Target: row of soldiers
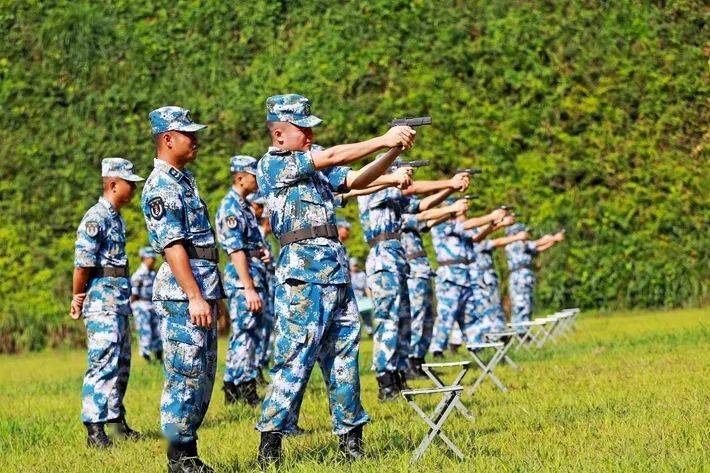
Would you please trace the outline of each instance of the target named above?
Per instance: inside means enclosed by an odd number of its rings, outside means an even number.
[[[152,304],[160,325],[165,381],[161,398],[161,428],[168,441],[168,471],[212,471],[197,455],[197,433],[210,402],[216,373],[218,301],[227,297],[232,325],[224,387],[226,399],[257,403],[256,384],[271,337],[273,362],[271,379],[256,428],[262,434],[257,458],[263,466],[280,461],[282,437],[302,433],[297,421],[308,378],[317,361],[323,373],[335,433],[344,457],[353,460],[363,456],[362,426],[370,421],[361,403],[358,364],[360,320],[344,246],[339,240],[334,210],[349,199],[357,196],[365,236],[371,248],[366,267],[374,304],[375,350],[373,361],[382,400],[392,399],[405,385],[405,372],[416,371],[423,360],[432,319],[430,270],[419,232],[432,229],[440,267],[437,273],[438,319],[433,347],[446,338],[454,321],[460,324],[468,341],[475,341],[496,318],[477,307],[472,282],[472,243],[480,243],[488,234],[514,221],[505,209],[498,209],[485,216],[467,219],[465,200],[435,207],[454,192],[466,190],[471,177],[465,172],[443,181],[412,181],[412,167],[396,167],[395,159],[415,142],[416,131],[408,126],[394,126],[383,135],[361,142],[322,148],[314,144],[313,130],[322,120],[311,113],[309,99],[290,93],[267,98],[267,126],[272,144],[260,160],[241,155],[231,159],[232,187],[217,211],[215,232],[193,175],[185,167],[198,156],[197,132],[206,127],[193,122],[187,110],[169,105],[149,113],[156,151],[153,169],[142,190],[141,204],[152,249],[164,258],[152,285]],[[127,425],[123,402],[130,368],[130,335],[128,325],[131,294],[125,248],[125,225],[119,210],[130,201],[141,178],[133,172],[133,165],[123,158],[108,158],[102,162],[103,196],[84,216],[77,232],[70,316],[85,319],[88,343],[88,365],[82,392],[82,416],[91,446],[110,447],[104,425],[112,422],[127,439],[141,436]],[[281,248],[273,273],[268,270],[273,263],[256,214],[245,199],[258,190],[269,219],[268,225]],[[356,171],[348,165],[384,148],[385,153]],[[223,279],[218,269],[218,243],[229,257]]]

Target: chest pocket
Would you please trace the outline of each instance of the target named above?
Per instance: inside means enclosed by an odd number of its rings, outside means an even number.
[[[296,206],[297,220],[303,221],[307,222],[307,226],[313,226],[328,223],[328,207],[322,196],[314,188],[302,187],[299,190],[297,205]]]
[[[107,254],[112,257],[120,257],[124,255],[125,251],[126,236],[120,223],[116,222],[111,222],[106,236]]]
[[[188,193],[185,197],[186,216],[187,220],[189,233],[203,233],[211,230],[207,208],[204,202],[199,197],[192,193]]]

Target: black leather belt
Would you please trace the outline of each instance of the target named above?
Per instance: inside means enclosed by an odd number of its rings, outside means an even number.
[[[279,242],[282,247],[289,244],[303,240],[321,237],[333,239],[337,239],[338,234],[337,231],[337,226],[333,224],[324,224],[322,225],[308,227],[286,233],[279,238]]]
[[[458,264],[469,264],[470,262],[468,259],[464,258],[458,258],[460,259],[456,259],[448,260],[438,261],[439,266],[446,266]]]
[[[127,265],[122,267],[112,266],[108,266],[98,267],[94,267],[91,274],[92,278],[111,277],[120,277],[125,278],[129,277],[129,269]]]
[[[217,263],[219,259],[218,251],[216,247],[204,247],[196,246],[189,242],[184,242],[183,245],[187,253],[189,259],[200,259],[209,261]]]
[[[401,232],[384,232],[369,240],[368,239],[368,243],[371,248],[380,242],[388,240],[400,240],[401,236]]]
[[[427,255],[426,251],[418,251],[420,252],[411,253],[406,255],[407,259],[411,260],[422,257],[426,257]]]
[[[262,256],[263,252],[261,249],[256,249],[252,250],[245,250],[248,256],[256,258],[260,258]]]

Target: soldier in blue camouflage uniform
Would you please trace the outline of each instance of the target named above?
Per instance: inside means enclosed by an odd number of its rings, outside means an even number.
[[[535,277],[532,267],[533,258],[539,253],[546,250],[564,239],[562,231],[554,235],[546,235],[536,241],[529,241],[525,238],[507,245],[505,249],[508,265],[510,270],[509,281],[509,295],[511,306],[511,323],[517,323],[532,320]],[[507,234],[512,235],[528,231],[522,223],[517,223],[508,228]]]
[[[267,238],[271,233],[269,220],[264,211],[265,200],[259,191],[258,191],[247,196],[247,200],[251,205],[253,211],[259,223],[259,228],[265,247],[265,253],[262,259],[264,263],[266,271],[266,297],[263,301],[263,305],[260,318],[259,339],[256,350],[257,374],[257,384],[265,386],[266,382],[263,373],[263,369],[267,367],[272,351],[272,334],[274,323],[274,293],[276,284],[275,273],[275,267],[273,263],[273,246]]]
[[[483,238],[494,229],[494,222],[505,217],[505,211],[498,209],[485,216],[466,220],[465,214],[459,214],[456,220],[445,222],[432,228],[433,243],[439,265],[436,280],[436,289],[438,316],[435,324],[434,337],[430,349],[435,357],[441,357],[447,345],[454,322],[458,324],[467,343],[480,342],[485,325],[481,317],[481,311],[474,296],[474,282],[471,278],[470,265],[473,244],[475,239]],[[475,237],[469,232],[473,227],[486,225]]]
[[[140,249],[139,255],[142,261],[140,266],[131,277],[131,304],[139,342],[139,352],[146,361],[151,362],[153,357],[158,361],[162,361],[162,343],[160,337],[160,320],[156,312],[152,301],[153,285],[156,274],[154,266],[158,254],[150,247]]]
[[[83,316],[87,334],[88,366],[83,382],[81,418],[87,429],[89,446],[104,448],[112,447],[112,443],[105,431],[105,423],[116,423],[119,434],[131,438],[138,438],[139,434],[128,427],[125,418],[125,408],[123,403],[129,376],[131,356],[129,317],[131,313],[129,302],[130,288],[127,256],[125,251],[126,227],[120,212],[121,207],[130,202],[136,187],[136,182],[144,180],[133,172],[133,165],[127,160],[120,158],[107,158],[102,161],[103,197],[87,211],[78,227],[75,248],[73,284],[73,296],[70,313],[72,318],[77,319]]]
[[[310,102],[299,94],[272,96],[267,101],[267,123],[273,144],[259,162],[257,174],[259,187],[266,199],[272,229],[281,246],[276,272],[277,280],[275,299],[274,365],[270,373],[271,381],[256,428],[262,433],[258,459],[263,466],[280,460],[282,436],[295,432],[305,388],[315,362],[319,362],[327,388],[334,433],[338,435],[341,451],[349,460],[362,457],[362,425],[369,420],[361,404],[358,365],[360,327],[357,308],[350,280],[344,248],[337,239],[333,191],[368,184],[385,170],[401,149],[395,149],[386,160],[372,162],[357,172],[344,166],[384,147],[411,146],[415,132],[407,127],[395,127],[383,136],[360,143],[337,146],[312,153],[313,127],[321,123],[320,119],[310,113]]]
[[[370,247],[366,263],[366,272],[373,296],[375,325],[373,355],[373,369],[376,373],[379,390],[378,397],[382,402],[396,398],[400,390],[405,388],[405,373],[408,368],[408,360],[411,329],[411,317],[409,295],[407,289],[409,269],[404,248],[400,240],[403,212],[416,213],[418,209],[416,200],[406,200],[410,207],[403,208],[404,200],[401,190],[394,188],[387,188],[369,195],[357,197],[363,234]]]
[[[259,401],[256,388],[258,369],[257,356],[257,348],[261,341],[261,320],[264,303],[268,296],[266,264],[261,260],[265,255],[265,246],[256,216],[245,197],[257,191],[256,174],[256,159],[249,156],[235,156],[231,158],[232,187],[221,203],[216,215],[216,224],[219,243],[229,256],[225,271],[224,284],[227,297],[232,331],[227,352],[226,367],[224,379],[225,404],[232,404],[241,400],[254,407]]]
[[[449,179],[430,181],[416,180],[405,190],[402,202],[404,210],[401,221],[401,240],[410,268],[407,283],[411,312],[411,336],[409,348],[409,369],[406,374],[409,379],[424,376],[421,366],[425,361],[425,357],[431,342],[434,321],[433,300],[434,295],[432,278],[434,274],[431,268],[424,246],[421,233],[430,230],[427,221],[446,213],[449,209],[432,209],[455,191],[465,191],[469,183],[469,176],[465,173],[460,173]],[[422,199],[412,194],[427,193],[434,193]],[[420,213],[409,213],[410,209]]]
[[[224,297],[218,266],[218,252],[206,205],[200,196],[195,179],[185,166],[196,158],[198,145],[195,133],[206,127],[192,121],[187,110],[169,105],[155,110],[149,114],[157,151],[154,167],[143,189],[141,204],[148,230],[150,244],[157,252],[162,253],[165,261],[156,275],[153,297],[157,312],[161,318],[161,335],[165,355],[164,364],[165,381],[161,401],[161,422],[163,433],[168,440],[168,471],[213,471],[199,459],[197,452],[197,432],[209,405],[216,372],[217,354],[217,341],[216,322],[218,301]]]
[[[506,330],[505,321],[499,289],[498,277],[493,264],[493,251],[496,247],[506,245],[507,239],[488,239],[478,242],[474,241],[479,233],[479,229],[475,227],[469,230],[472,243],[470,255],[470,278],[476,307],[480,311],[477,318],[481,322],[481,332],[498,331]],[[515,221],[513,216],[509,215],[502,219],[500,224],[491,229],[491,233],[505,227],[512,225]]]

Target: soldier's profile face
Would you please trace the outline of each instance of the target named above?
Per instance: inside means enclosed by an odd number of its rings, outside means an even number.
[[[197,156],[198,144],[198,140],[195,133],[178,131],[173,131],[171,135],[173,146],[173,150],[179,155],[190,161],[194,160]]]
[[[149,269],[152,269],[154,266],[155,262],[155,258],[149,257],[147,257],[143,259],[143,261]]]
[[[130,202],[137,186],[135,182],[127,181],[123,179],[116,179],[113,190],[117,197],[120,202],[124,204]]]
[[[286,123],[282,130],[281,139],[282,137],[284,148],[293,151],[305,151],[309,150],[313,139],[313,133],[312,128],[300,127],[290,123]]]

